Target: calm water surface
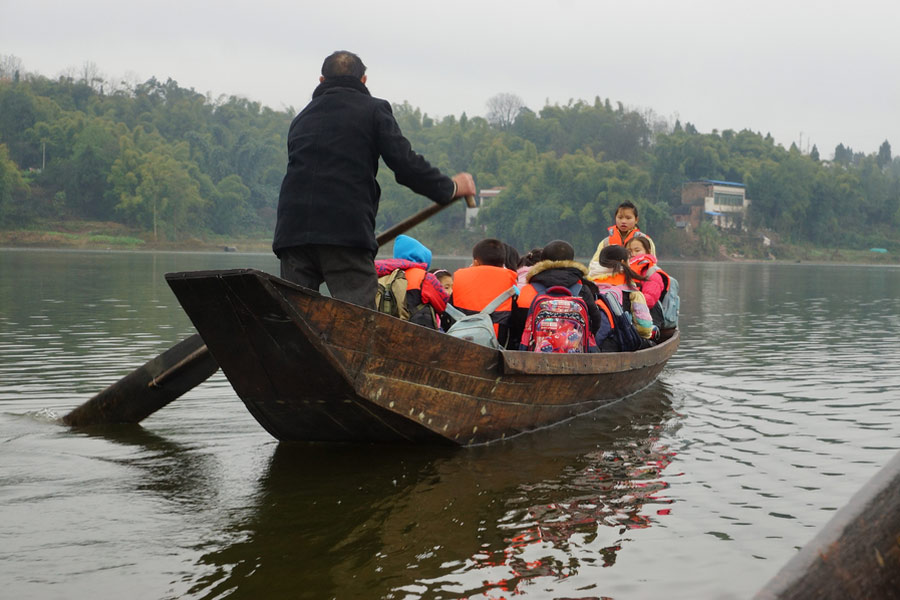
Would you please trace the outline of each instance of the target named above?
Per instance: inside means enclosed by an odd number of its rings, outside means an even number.
[[[682,282],[682,345],[657,383],[626,401],[554,428],[495,445],[461,450],[277,443],[252,419],[221,373],[137,426],[73,432],[61,425],[58,418],[140,364],[194,331],[162,278],[166,271],[245,267],[277,272],[277,262],[269,255],[21,251],[0,249],[0,581],[3,597],[27,599],[82,598],[391,598],[749,598],[900,448],[900,272],[897,268],[763,264],[671,263],[668,270]]]

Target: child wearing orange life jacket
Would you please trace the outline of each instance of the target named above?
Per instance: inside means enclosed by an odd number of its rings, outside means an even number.
[[[638,289],[637,282],[643,281],[643,277],[627,265],[628,252],[623,246],[616,245],[603,248],[599,254],[597,267],[592,278],[601,294],[606,291],[611,291],[622,306],[631,313],[634,326],[641,338],[647,341],[645,348],[653,345],[649,341],[654,333],[653,321],[644,296]]]
[[[628,263],[633,270],[646,279],[642,281],[637,281],[638,287],[645,297],[646,302],[652,313],[660,298],[665,288],[665,282],[659,268],[652,269],[657,266],[657,260],[651,249],[650,245],[646,238],[633,238],[626,246],[630,257]]]
[[[452,295],[453,283],[453,274],[444,269],[432,269],[431,272],[439,281],[448,295]]]
[[[678,329],[678,282],[671,275],[660,269],[656,262],[656,257],[646,251],[647,247],[639,237],[629,242],[628,249],[632,255],[628,262],[629,266],[642,275],[647,280],[640,283],[641,289],[647,300],[647,304],[650,308],[650,315],[653,319],[653,325],[659,329],[662,334],[666,334],[669,329]]]
[[[524,256],[520,257],[517,267],[517,286],[522,287],[528,283],[526,278],[529,271],[533,266],[542,260],[542,248],[534,248]]]
[[[637,226],[639,220],[637,207],[632,202],[623,202],[618,206],[614,215],[615,224],[607,229],[608,236],[600,242],[589,264],[589,278],[593,279],[600,266],[599,261],[599,254],[604,247],[616,245],[625,247],[629,241],[637,237],[646,238],[650,243],[650,253],[655,255],[655,246],[651,238],[639,230]]]
[[[595,289],[586,276],[587,269],[583,264],[576,262],[574,248],[566,241],[556,240],[547,244],[541,251],[541,260],[531,267],[526,277],[527,283],[522,287],[513,309],[510,321],[511,339],[520,342],[518,346],[509,348],[525,350],[527,345],[522,341],[534,299],[541,294],[540,289],[548,289],[558,286],[578,291],[576,295],[583,300],[587,309],[588,333],[593,338],[601,324],[601,312],[596,303]]]
[[[398,268],[404,271],[407,281],[406,305],[410,314],[409,321],[435,330],[440,327],[440,316],[445,310],[449,295],[434,274],[426,271],[430,264],[432,256],[431,251],[417,240],[409,236],[399,234],[394,243],[393,258],[375,260],[375,266],[377,277],[388,275]]]
[[[453,292],[449,303],[467,315],[476,314],[487,307],[494,298],[516,284],[516,272],[505,266],[510,247],[499,240],[489,237],[476,243],[472,251],[473,261],[471,266],[459,269],[453,274]],[[507,298],[491,315],[498,341],[504,348],[512,343],[509,337],[509,319],[513,304],[513,298]],[[445,323],[445,329],[452,325],[452,320],[448,318]]]

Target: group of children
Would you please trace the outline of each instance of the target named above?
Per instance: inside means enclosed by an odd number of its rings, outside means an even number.
[[[631,202],[625,202],[617,207],[614,224],[599,245],[587,268],[576,260],[574,248],[567,241],[555,240],[522,256],[512,247],[496,239],[483,239],[473,247],[471,265],[451,273],[443,269],[430,269],[431,251],[409,236],[399,236],[394,245],[394,258],[375,261],[381,290],[398,271],[403,271],[406,281],[405,306],[409,321],[451,333],[455,321],[445,312],[448,303],[457,309],[454,314],[475,315],[493,303],[498,305],[490,315],[497,341],[506,349],[546,352],[607,352],[630,351],[650,347],[659,339],[660,331],[674,327],[671,316],[664,314],[662,299],[668,294],[678,294],[672,287],[673,279],[656,265],[654,241],[638,229],[638,210]]]

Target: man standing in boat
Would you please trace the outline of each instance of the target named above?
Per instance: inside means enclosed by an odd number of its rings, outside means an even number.
[[[281,263],[281,277],[308,288],[317,289],[324,280],[333,297],[373,309],[377,283],[374,260],[378,247],[375,235],[375,221],[381,189],[376,180],[379,156],[394,173],[397,182],[440,204],[447,204],[456,198],[476,194],[472,175],[463,172],[449,178],[412,150],[393,116],[389,102],[371,96],[366,86],[366,67],[356,54],[339,50],[326,58],[312,100],[292,121],[288,135],[288,163],[279,198],[273,248]]]

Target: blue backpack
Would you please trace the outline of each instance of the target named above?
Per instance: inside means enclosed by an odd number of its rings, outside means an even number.
[[[602,291],[600,295],[608,307],[613,317],[614,323],[610,334],[618,343],[620,351],[627,352],[635,351],[641,348],[643,343],[642,339],[634,326],[632,316],[630,312],[624,309],[615,294],[610,291]],[[627,300],[627,292],[623,292],[623,298]]]
[[[663,293],[661,295],[659,301],[662,317],[662,323],[659,325],[660,329],[673,329],[678,327],[678,315],[680,306],[679,289],[678,281],[660,268],[654,265],[647,272],[648,277],[655,272],[659,272],[663,278],[665,284]]]

